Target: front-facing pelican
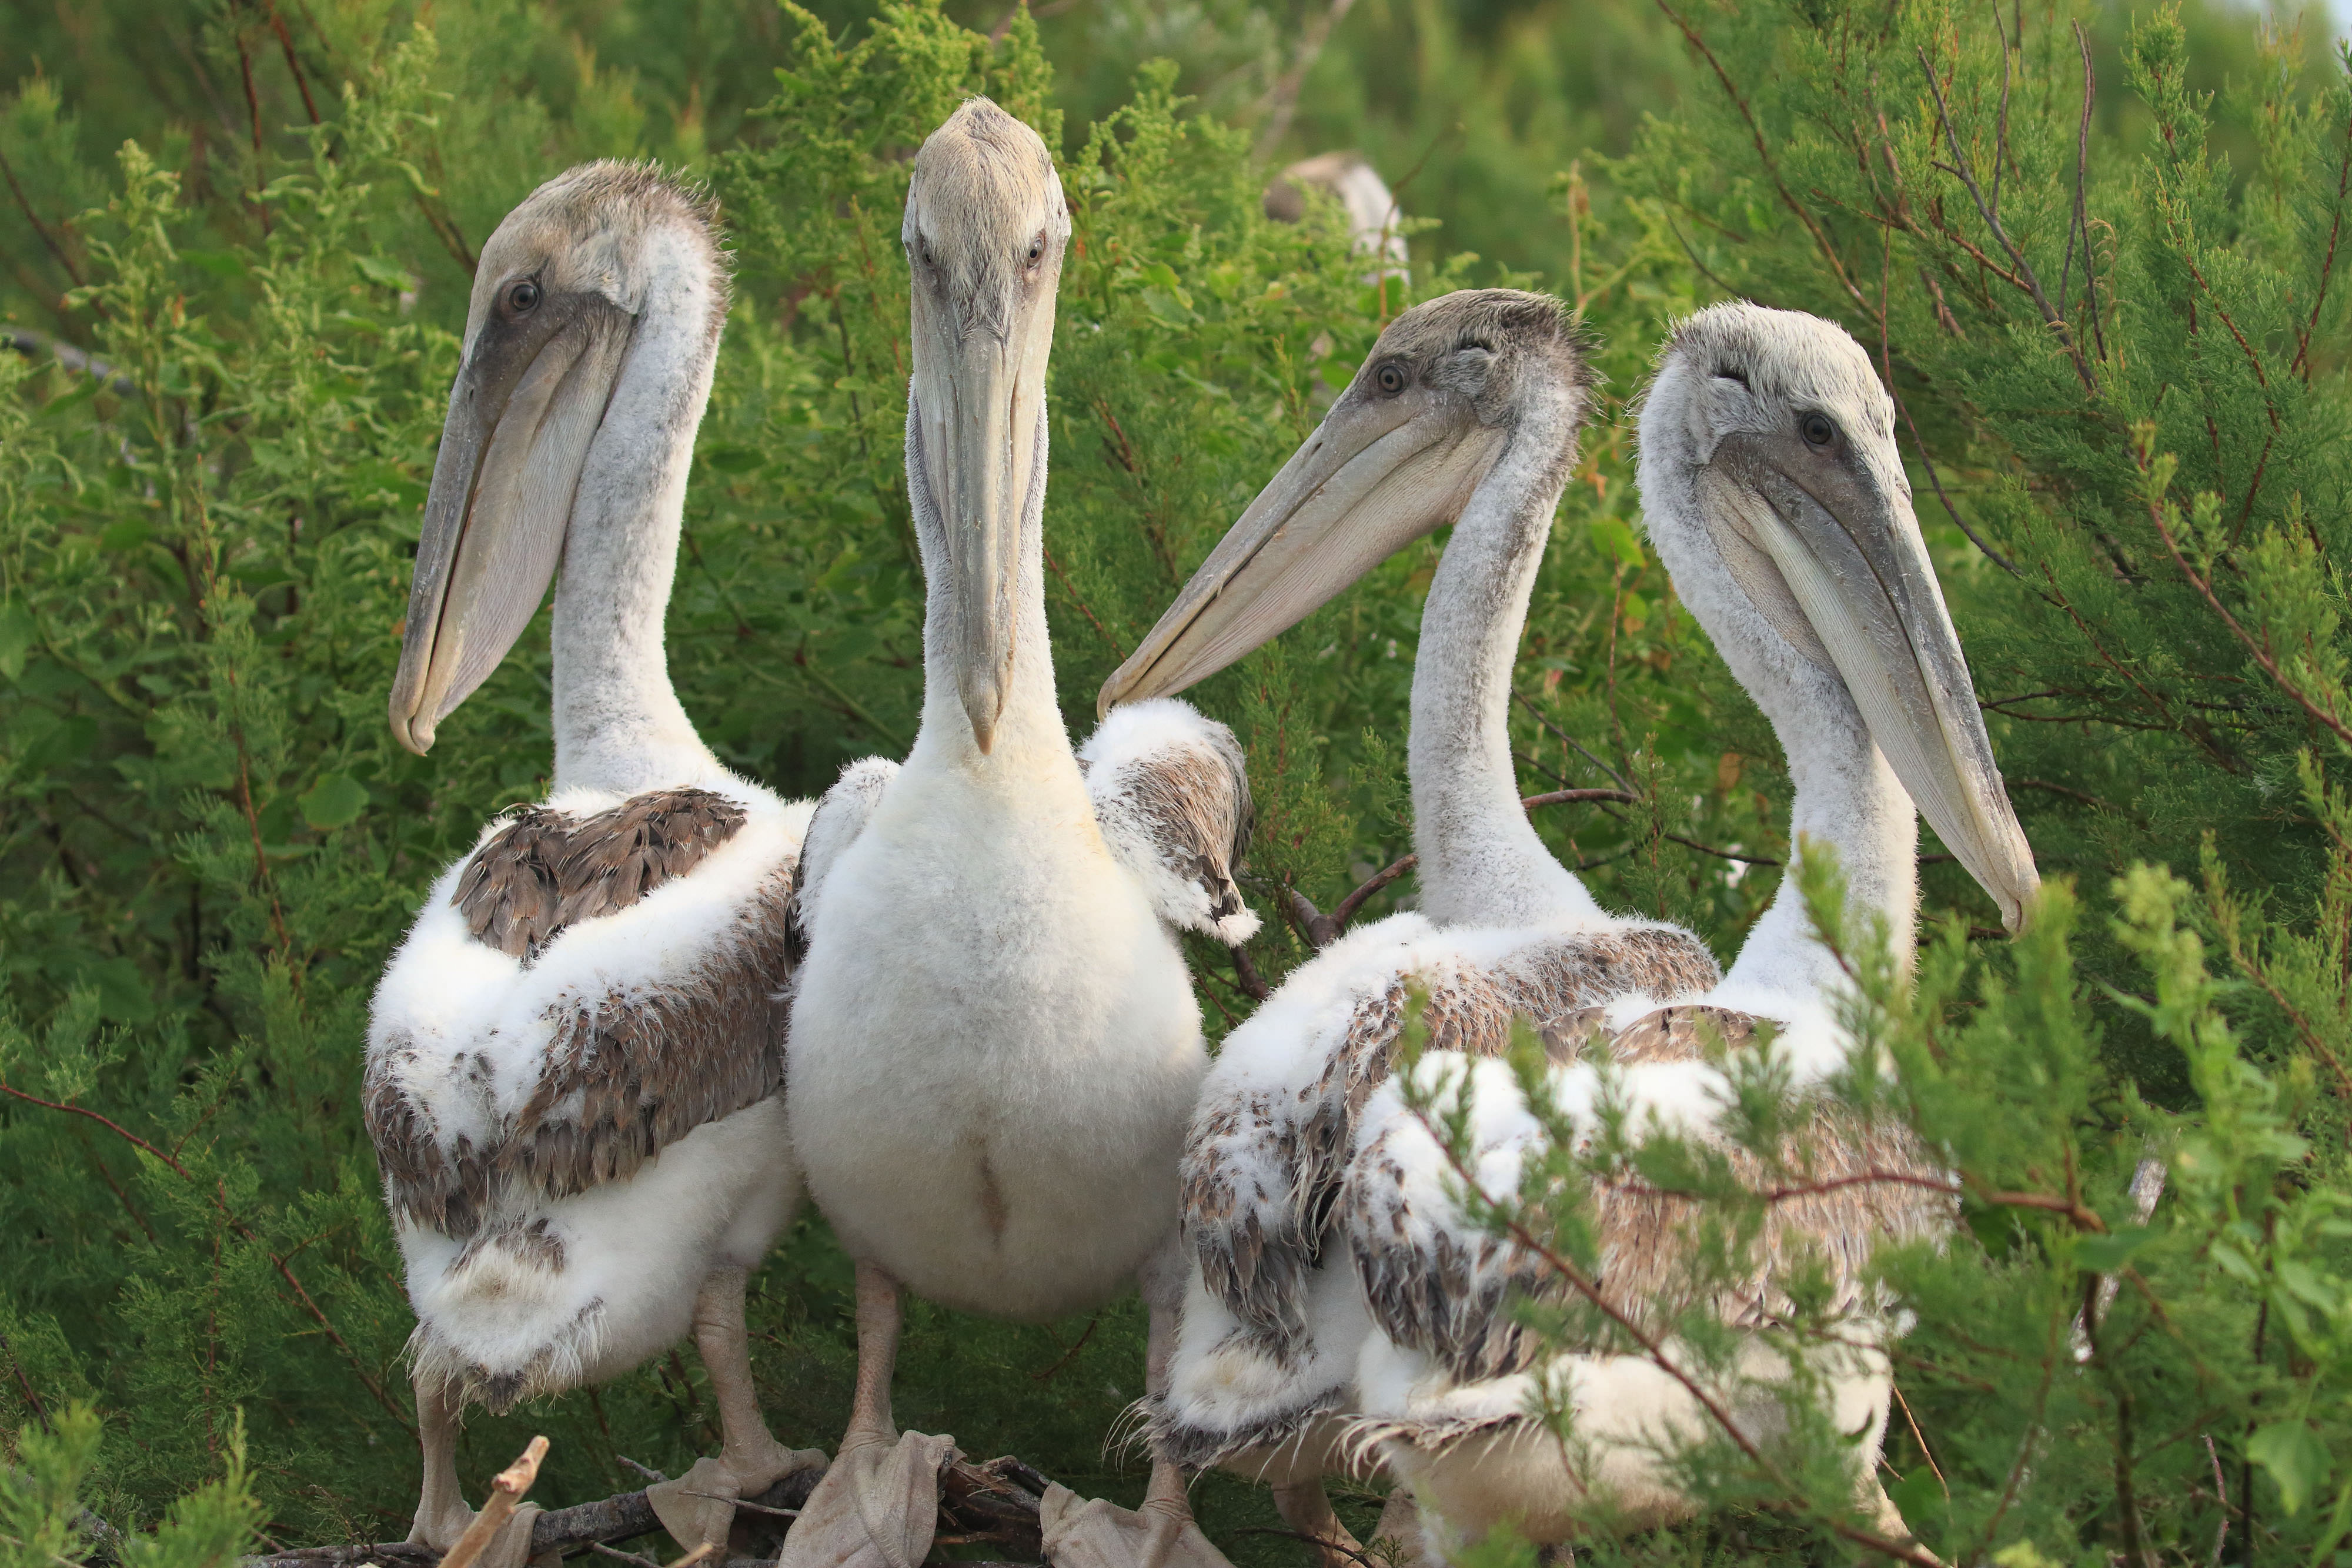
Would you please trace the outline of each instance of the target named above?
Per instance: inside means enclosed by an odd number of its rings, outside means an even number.
[[[905,765],[856,764],[825,799],[814,823],[802,917],[808,934],[789,1051],[791,1134],[813,1195],[857,1264],[859,1360],[856,1404],[838,1459],[786,1541],[785,1568],[858,1555],[901,1568],[926,1550],[946,1440],[895,1433],[888,1399],[903,1285],[951,1307],[1007,1318],[1046,1319],[1097,1305],[1139,1278],[1152,1310],[1154,1386],[1173,1321],[1177,1155],[1207,1058],[1175,925],[1240,940],[1255,926],[1231,881],[1249,813],[1241,755],[1229,732],[1172,702],[1122,714],[1074,754],[1056,701],[1045,622],[1042,527],[1046,465],[1045,370],[1069,218],[1049,154],[1034,133],[986,99],[972,99],[928,140],[916,159],[903,226],[914,314],[906,474],[927,582],[924,704],[919,736]],[[1065,1563],[1115,1527],[1153,1555],[1184,1543],[1205,1554],[1173,1467],[1156,1467],[1145,1521],[1060,1495],[1047,1501],[1047,1550]]]
[[[454,1468],[457,1416],[469,1402],[493,1407],[621,1375],[693,1332],[721,1415],[724,1452],[655,1494],[657,1511],[684,1543],[724,1538],[732,1501],[823,1456],[783,1450],[760,1418],[742,1318],[746,1279],[799,1200],[781,1103],[787,910],[809,805],[786,802],[724,768],[698,737],[667,676],[663,631],[696,430],[707,401],[727,301],[727,274],[705,203],[646,168],[603,162],[548,182],[510,214],[485,246],[424,524],[390,718],[404,746],[424,754],[440,721],[488,676],[534,614],[561,560],[552,623],[554,788],[547,802],[489,822],[471,852],[444,872],[375,993],[368,1046],[365,1107],[419,1322],[411,1349],[425,1477],[412,1539],[447,1552],[470,1520]],[[491,1542],[492,1567],[528,1556],[529,1509]]]

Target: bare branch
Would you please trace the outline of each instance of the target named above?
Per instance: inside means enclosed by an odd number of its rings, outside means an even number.
[[[1940,81],[1923,47],[1915,50],[1937,104],[1942,126],[1955,165],[1948,170],[1964,183],[1993,237],[2010,257],[2014,268],[2014,279],[2028,290],[2046,323],[2059,335],[2086,391],[2096,395],[2097,384],[2071,329],[2061,314],[2051,305],[2029,263],[2003,228],[1996,210],[1990,204],[1958,144]]]

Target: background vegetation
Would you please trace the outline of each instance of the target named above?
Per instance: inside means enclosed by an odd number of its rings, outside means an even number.
[[[0,1426],[26,1479],[5,1480],[6,1552],[47,1563],[69,1501],[156,1537],[172,1562],[232,1554],[247,1509],[264,1543],[397,1536],[415,1498],[402,1346],[410,1324],[354,1095],[368,990],[428,881],[493,810],[541,792],[549,759],[544,634],[530,634],[421,761],[393,746],[381,710],[475,247],[531,184],[585,157],[650,154],[712,183],[742,271],[689,497],[671,656],[687,707],[730,763],[790,794],[816,793],[848,757],[904,748],[918,708],[918,580],[902,487],[904,156],[966,91],[994,93],[1058,148],[1078,230],[1055,354],[1050,609],[1067,715],[1082,733],[1095,690],[1403,304],[1469,281],[1551,287],[1585,309],[1612,400],[1561,510],[1519,665],[1527,789],[1631,780],[1642,806],[1553,811],[1543,830],[1607,903],[1688,921],[1727,956],[1780,875],[1786,787],[1770,736],[1691,625],[1640,539],[1625,406],[1672,316],[1728,292],[1837,316],[1876,350],[1904,403],[1915,486],[2029,835],[2084,911],[2030,950],[1941,948],[1903,1053],[1910,1109],[1991,1191],[2055,1193],[2122,1230],[2121,1182],[2147,1134],[2185,1151],[2120,1350],[2083,1375],[2048,1326],[2091,1264],[2079,1218],[1992,1205],[1939,1271],[1919,1263],[1904,1386],[1921,1424],[1889,1450],[1915,1523],[1955,1557],[2210,1557],[2328,1559],[2348,1511],[2342,1135],[2352,1094],[2352,819],[2328,779],[2351,735],[2334,553],[2347,541],[2342,219],[2352,99],[2324,41],[2219,10],[2011,14],[1943,5],[1232,4],[773,9],[763,3],[96,2],[0,12],[0,313],[22,350],[0,361]],[[1327,906],[1407,847],[1401,719],[1433,540],[1199,696],[1245,739],[1263,812],[1252,867],[1270,980],[1305,956],[1282,890]],[[899,1416],[1131,1502],[1142,1469],[1101,1440],[1140,1382],[1140,1313],[1130,1301],[1084,1322],[1020,1330],[918,1309],[901,1362]],[[698,1368],[674,1356],[617,1384],[467,1427],[466,1473],[484,1477],[538,1429],[557,1439],[541,1494],[569,1502],[631,1486],[623,1456],[670,1470],[713,1439]],[[757,1364],[780,1436],[829,1444],[848,1398],[847,1267],[810,1218],[756,1284]],[[1419,214],[1412,277],[1368,280],[1328,217],[1287,229],[1259,212],[1271,169],[1332,144],[1370,151]],[[1732,1458],[1718,1516],[1602,1555],[1843,1554],[1827,1503],[1790,1516]],[[1237,1562],[1289,1560],[1262,1493],[1212,1479],[1203,1514]],[[1927,904],[1959,944],[1993,925],[1990,904],[1927,842]],[[1196,979],[1213,1035],[1248,1009],[1223,953],[1197,948]]]

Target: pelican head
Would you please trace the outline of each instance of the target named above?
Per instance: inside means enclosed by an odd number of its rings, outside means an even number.
[[[1315,433],[1245,510],[1133,654],[1102,687],[1097,708],[1180,691],[1235,662],[1301,621],[1402,547],[1458,518],[1479,485],[1523,430],[1532,462],[1567,463],[1591,376],[1565,307],[1549,296],[1493,288],[1458,292],[1417,306],[1391,321]]]
[[[1842,685],[1876,745],[1928,822],[2018,929],[2039,883],[2032,856],[2001,783],[1964,656],[1917,524],[1895,438],[1892,405],[1863,349],[1840,327],[1816,317],[1740,302],[1713,306],[1686,319],[1667,342],[1640,419],[1640,479],[1649,532],[1683,594],[1721,643],[1740,643],[1758,652],[1765,668],[1739,673],[1790,685],[1810,669]]]
[[[950,578],[951,646],[960,697],[980,750],[989,751],[1010,688],[1016,629],[1016,587],[1022,529],[1042,499],[1044,395],[1059,275],[1071,225],[1051,155],[1035,132],[985,98],[969,99],[926,141],[916,158],[901,233],[910,268],[913,361],[910,435],[919,457],[913,478],[928,494]]]
[[[689,329],[703,350],[712,349],[726,310],[726,273],[707,204],[648,167],[606,161],[579,167],[537,188],[494,232],[479,255],[461,360],[428,496],[389,717],[399,742],[420,756],[431,746],[438,723],[488,676],[536,612],[561,559],[583,470],[641,319],[651,306],[702,311]]]

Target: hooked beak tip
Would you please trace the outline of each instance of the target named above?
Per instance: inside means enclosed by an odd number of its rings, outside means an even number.
[[[966,685],[962,694],[963,705],[977,747],[984,755],[992,753],[994,733],[1003,706],[1002,689],[993,683],[977,683]]]
[[[436,725],[423,714],[403,715],[395,713],[392,720],[392,727],[397,742],[412,754],[422,757],[428,753],[436,736]]]

